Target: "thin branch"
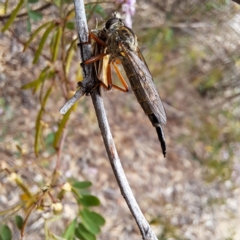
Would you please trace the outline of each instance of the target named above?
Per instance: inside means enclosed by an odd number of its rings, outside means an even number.
[[[60,110],[61,115],[62,114],[65,114],[80,98],[86,93],[84,88],[82,87],[78,89],[74,95],[74,96],[69,99]],[[91,81],[91,79],[87,79],[84,81]]]
[[[99,92],[99,88],[94,87],[96,83],[92,73],[94,69],[89,65],[84,65],[84,80],[81,88],[83,93],[88,92],[86,86],[91,86],[93,90],[91,92],[92,101],[95,108],[96,114],[103,139],[108,156],[114,173],[122,194],[139,228],[142,235],[142,240],[157,240],[157,237],[155,236],[137,203],[135,198],[129,185],[123,169],[115,146],[110,129],[104,107],[103,100]],[[76,22],[78,29],[78,35],[80,42],[81,55],[82,61],[89,59],[91,55],[91,50],[89,45],[85,44],[81,44],[81,42],[87,42],[88,38],[88,30],[85,13],[84,4],[82,0],[74,0],[75,10]]]
[[[102,135],[107,153],[116,179],[120,188],[122,194],[139,228],[142,235],[142,239],[147,240],[157,240],[157,239],[150,227],[141,210],[139,207],[137,202],[133,194],[128,182],[121,164],[112,136],[106,115],[102,97],[100,96],[98,89],[91,94],[97,117],[99,125]]]

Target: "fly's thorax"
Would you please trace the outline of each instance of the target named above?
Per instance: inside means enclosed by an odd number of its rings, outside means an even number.
[[[138,44],[136,35],[134,33],[131,29],[124,25],[124,24],[121,19],[116,17],[112,17],[105,23],[105,27],[104,30],[107,34],[109,39],[107,44],[113,44],[112,42],[116,41],[115,42],[123,44],[126,48],[131,50],[136,51],[137,49]]]
[[[136,52],[138,44],[136,35],[134,33],[131,29],[125,26],[118,29],[120,30],[117,31],[118,37],[118,39],[117,40],[121,42],[126,48]]]
[[[120,29],[119,29],[114,32],[113,33],[108,35],[108,38],[106,42],[107,48],[107,52],[111,54],[119,54],[125,51],[123,50],[125,49],[133,51],[136,51],[137,49],[138,44],[136,35],[127,28],[125,27]]]
[[[107,52],[111,54],[117,54],[122,51],[118,41],[117,40],[118,37],[116,32],[112,33],[114,34],[109,35],[107,40],[106,42],[107,48]]]

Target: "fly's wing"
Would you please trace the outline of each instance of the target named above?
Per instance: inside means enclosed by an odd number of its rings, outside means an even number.
[[[151,75],[150,71],[144,57],[143,56],[139,48],[137,48],[137,55],[139,58],[143,63],[147,69],[150,75]]]
[[[133,51],[129,50],[124,47],[123,48],[125,57],[129,58],[128,59],[128,64],[132,66],[131,67],[134,72],[134,74],[138,80],[138,84],[142,85],[141,86],[141,90],[144,94],[146,98],[147,102],[148,105],[160,124],[166,124],[167,121],[165,112],[164,107],[154,84],[153,79],[142,55],[140,51]],[[140,59],[139,54],[141,54],[141,58]]]

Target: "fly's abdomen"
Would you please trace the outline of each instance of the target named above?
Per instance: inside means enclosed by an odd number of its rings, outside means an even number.
[[[150,106],[151,102],[150,103],[151,96],[149,96],[147,90],[146,92],[146,88],[143,88],[139,80],[136,76],[132,75],[133,76],[128,76],[129,81],[132,89],[133,90],[138,102],[140,102],[139,103],[144,111],[146,115],[149,115],[153,113],[153,112]],[[147,87],[148,89],[148,86]]]
[[[151,75],[148,69],[144,63],[137,57],[138,56],[130,51],[126,53],[129,53],[128,57],[123,57],[121,60],[123,66],[130,83],[131,87],[134,92],[137,99],[142,108],[147,116],[154,115],[156,120],[158,121],[154,121],[153,125],[160,124],[166,124],[166,118],[164,108],[161,101],[157,91]]]

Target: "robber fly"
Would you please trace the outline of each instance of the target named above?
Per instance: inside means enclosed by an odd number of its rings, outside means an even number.
[[[138,47],[138,43],[137,38],[133,31],[125,25],[119,17],[118,19],[115,15],[107,21],[103,29],[92,31],[89,35],[90,38],[94,39],[93,48],[93,57],[84,62],[84,64],[94,63],[97,75],[97,77],[101,80],[101,84],[105,89],[110,90],[111,88],[115,88],[126,93],[128,91],[128,87],[116,64],[121,63],[129,80],[131,86],[139,103],[147,116],[148,116],[152,124],[156,129],[164,157],[166,156],[166,144],[162,126],[162,124],[166,124],[166,116],[164,108],[157,91],[150,72],[146,63]],[[111,70],[112,65],[113,66],[123,86],[123,87],[116,86],[112,81]]]

